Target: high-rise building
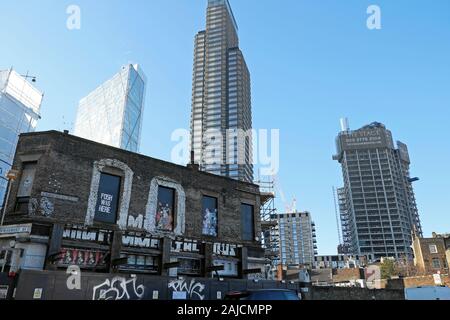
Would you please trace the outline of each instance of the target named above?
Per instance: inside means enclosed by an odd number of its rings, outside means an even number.
[[[297,212],[293,213],[279,214],[278,219],[280,242],[280,251],[281,263],[283,266],[287,266],[291,265],[312,267],[314,262],[314,258],[317,254],[317,245],[315,224],[312,220],[312,215],[308,212]]]
[[[43,94],[38,90],[28,81],[26,76],[22,76],[12,69],[0,71],[0,208],[2,207],[6,192],[8,182],[5,176],[11,167],[15,152],[19,134],[34,131],[40,116],[40,109],[43,97]]]
[[[238,29],[233,13],[228,0],[208,0],[206,30],[199,32],[196,36],[195,41],[191,125],[191,149],[194,154],[194,161],[200,165],[200,169],[211,173],[249,182],[253,182],[252,137],[252,123],[250,74],[243,55],[239,48]]]
[[[80,101],[75,125],[74,134],[80,137],[133,152],[139,152],[140,139],[144,106],[146,77],[140,67],[137,65],[128,64],[130,65],[123,66],[120,72],[104,83]]]
[[[410,178],[410,160],[407,146],[399,141],[395,147],[392,134],[383,124],[376,122],[353,131],[344,125],[336,140],[337,146],[337,154],[332,158],[342,165],[344,187],[339,189],[338,193],[343,239],[342,246],[351,254],[365,255],[372,254],[378,259],[384,257],[393,257],[397,259],[412,258],[412,233],[422,234],[421,226],[412,185],[417,178]]]

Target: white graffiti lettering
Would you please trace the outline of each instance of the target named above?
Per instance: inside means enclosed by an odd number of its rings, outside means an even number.
[[[228,244],[215,243],[213,248],[214,252],[214,254],[224,256],[229,256],[233,257],[237,256],[236,249],[237,251],[237,246]]]
[[[159,239],[147,238],[143,238],[135,236],[129,235],[124,235],[122,238],[122,243],[124,246],[131,247],[146,248],[159,249],[160,245],[160,241]]]
[[[142,285],[136,286],[137,278],[128,279],[121,277],[116,277],[111,280],[107,279],[99,285],[93,288],[93,296],[92,300],[130,300],[135,299],[139,300],[143,299],[145,291],[145,287]],[[129,292],[129,287],[133,290]]]
[[[67,278],[66,284],[68,289],[71,290],[81,290],[81,271],[79,267],[80,266],[72,265],[67,268],[67,269],[66,273],[71,275]]]
[[[129,215],[128,220],[128,225],[126,225],[130,228],[143,229],[144,225],[144,216],[142,215],[135,217],[131,215]]]
[[[202,294],[205,288],[205,285],[199,282],[196,282],[195,279],[192,279],[189,284],[184,280],[173,280],[168,284],[168,288],[173,290],[175,292],[186,292],[190,299],[192,299],[195,297],[199,298],[200,300],[204,300],[206,295]]]

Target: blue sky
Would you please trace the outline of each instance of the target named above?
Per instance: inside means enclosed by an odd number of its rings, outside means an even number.
[[[331,188],[342,184],[340,166],[330,159],[335,151],[334,139],[339,129],[339,118],[347,116],[353,129],[374,121],[384,122],[397,139],[409,144],[412,162],[412,175],[422,179],[414,186],[425,233],[450,231],[449,203],[450,185],[449,163],[450,75],[450,1],[399,0],[393,1],[371,0],[230,0],[239,26],[240,42],[252,75],[253,115],[255,129],[281,129],[281,163],[279,182],[289,202],[296,197],[299,210],[309,210],[317,222],[319,254],[335,254],[338,240]],[[141,64],[148,78],[147,96],[141,153],[169,161],[173,144],[170,140],[172,130],[189,127],[194,34],[205,26],[206,0],[111,0],[89,1],[24,0],[12,1],[0,0],[0,70],[13,66],[21,73],[29,72],[38,77],[37,85],[45,94],[39,130],[72,129],[79,99],[117,72],[121,65],[131,62]],[[382,30],[366,29],[366,8],[373,3],[381,7],[382,13]],[[81,7],[81,29],[71,31],[66,28],[66,9],[71,3]],[[281,212],[285,206],[279,198],[278,206]]]

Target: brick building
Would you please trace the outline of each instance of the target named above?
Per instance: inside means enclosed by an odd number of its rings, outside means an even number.
[[[21,269],[46,270],[64,270],[70,265],[77,265],[88,272],[147,274],[166,276],[180,276],[209,277],[213,271],[223,277],[247,278],[248,269],[263,268],[264,261],[259,236],[261,231],[259,214],[260,198],[258,186],[199,171],[195,164],[184,167],[83,139],[64,133],[51,131],[21,135],[12,169],[17,170],[16,180],[11,183],[9,200],[6,206],[4,225],[0,227],[0,260],[5,270],[15,272]],[[223,270],[214,270],[213,266],[223,266]]]
[[[413,239],[414,263],[419,272],[426,274],[439,273],[445,274],[449,272],[450,244],[450,235],[441,235],[434,233],[431,238],[422,238],[415,235]]]

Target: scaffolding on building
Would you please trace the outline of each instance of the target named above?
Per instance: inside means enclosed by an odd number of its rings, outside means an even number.
[[[262,245],[265,251],[266,267],[266,274],[268,279],[276,277],[277,267],[280,262],[280,244],[277,211],[275,204],[275,180],[269,180],[267,181],[257,181],[256,184],[260,185],[261,201],[261,205],[260,210],[262,234],[261,239]]]

